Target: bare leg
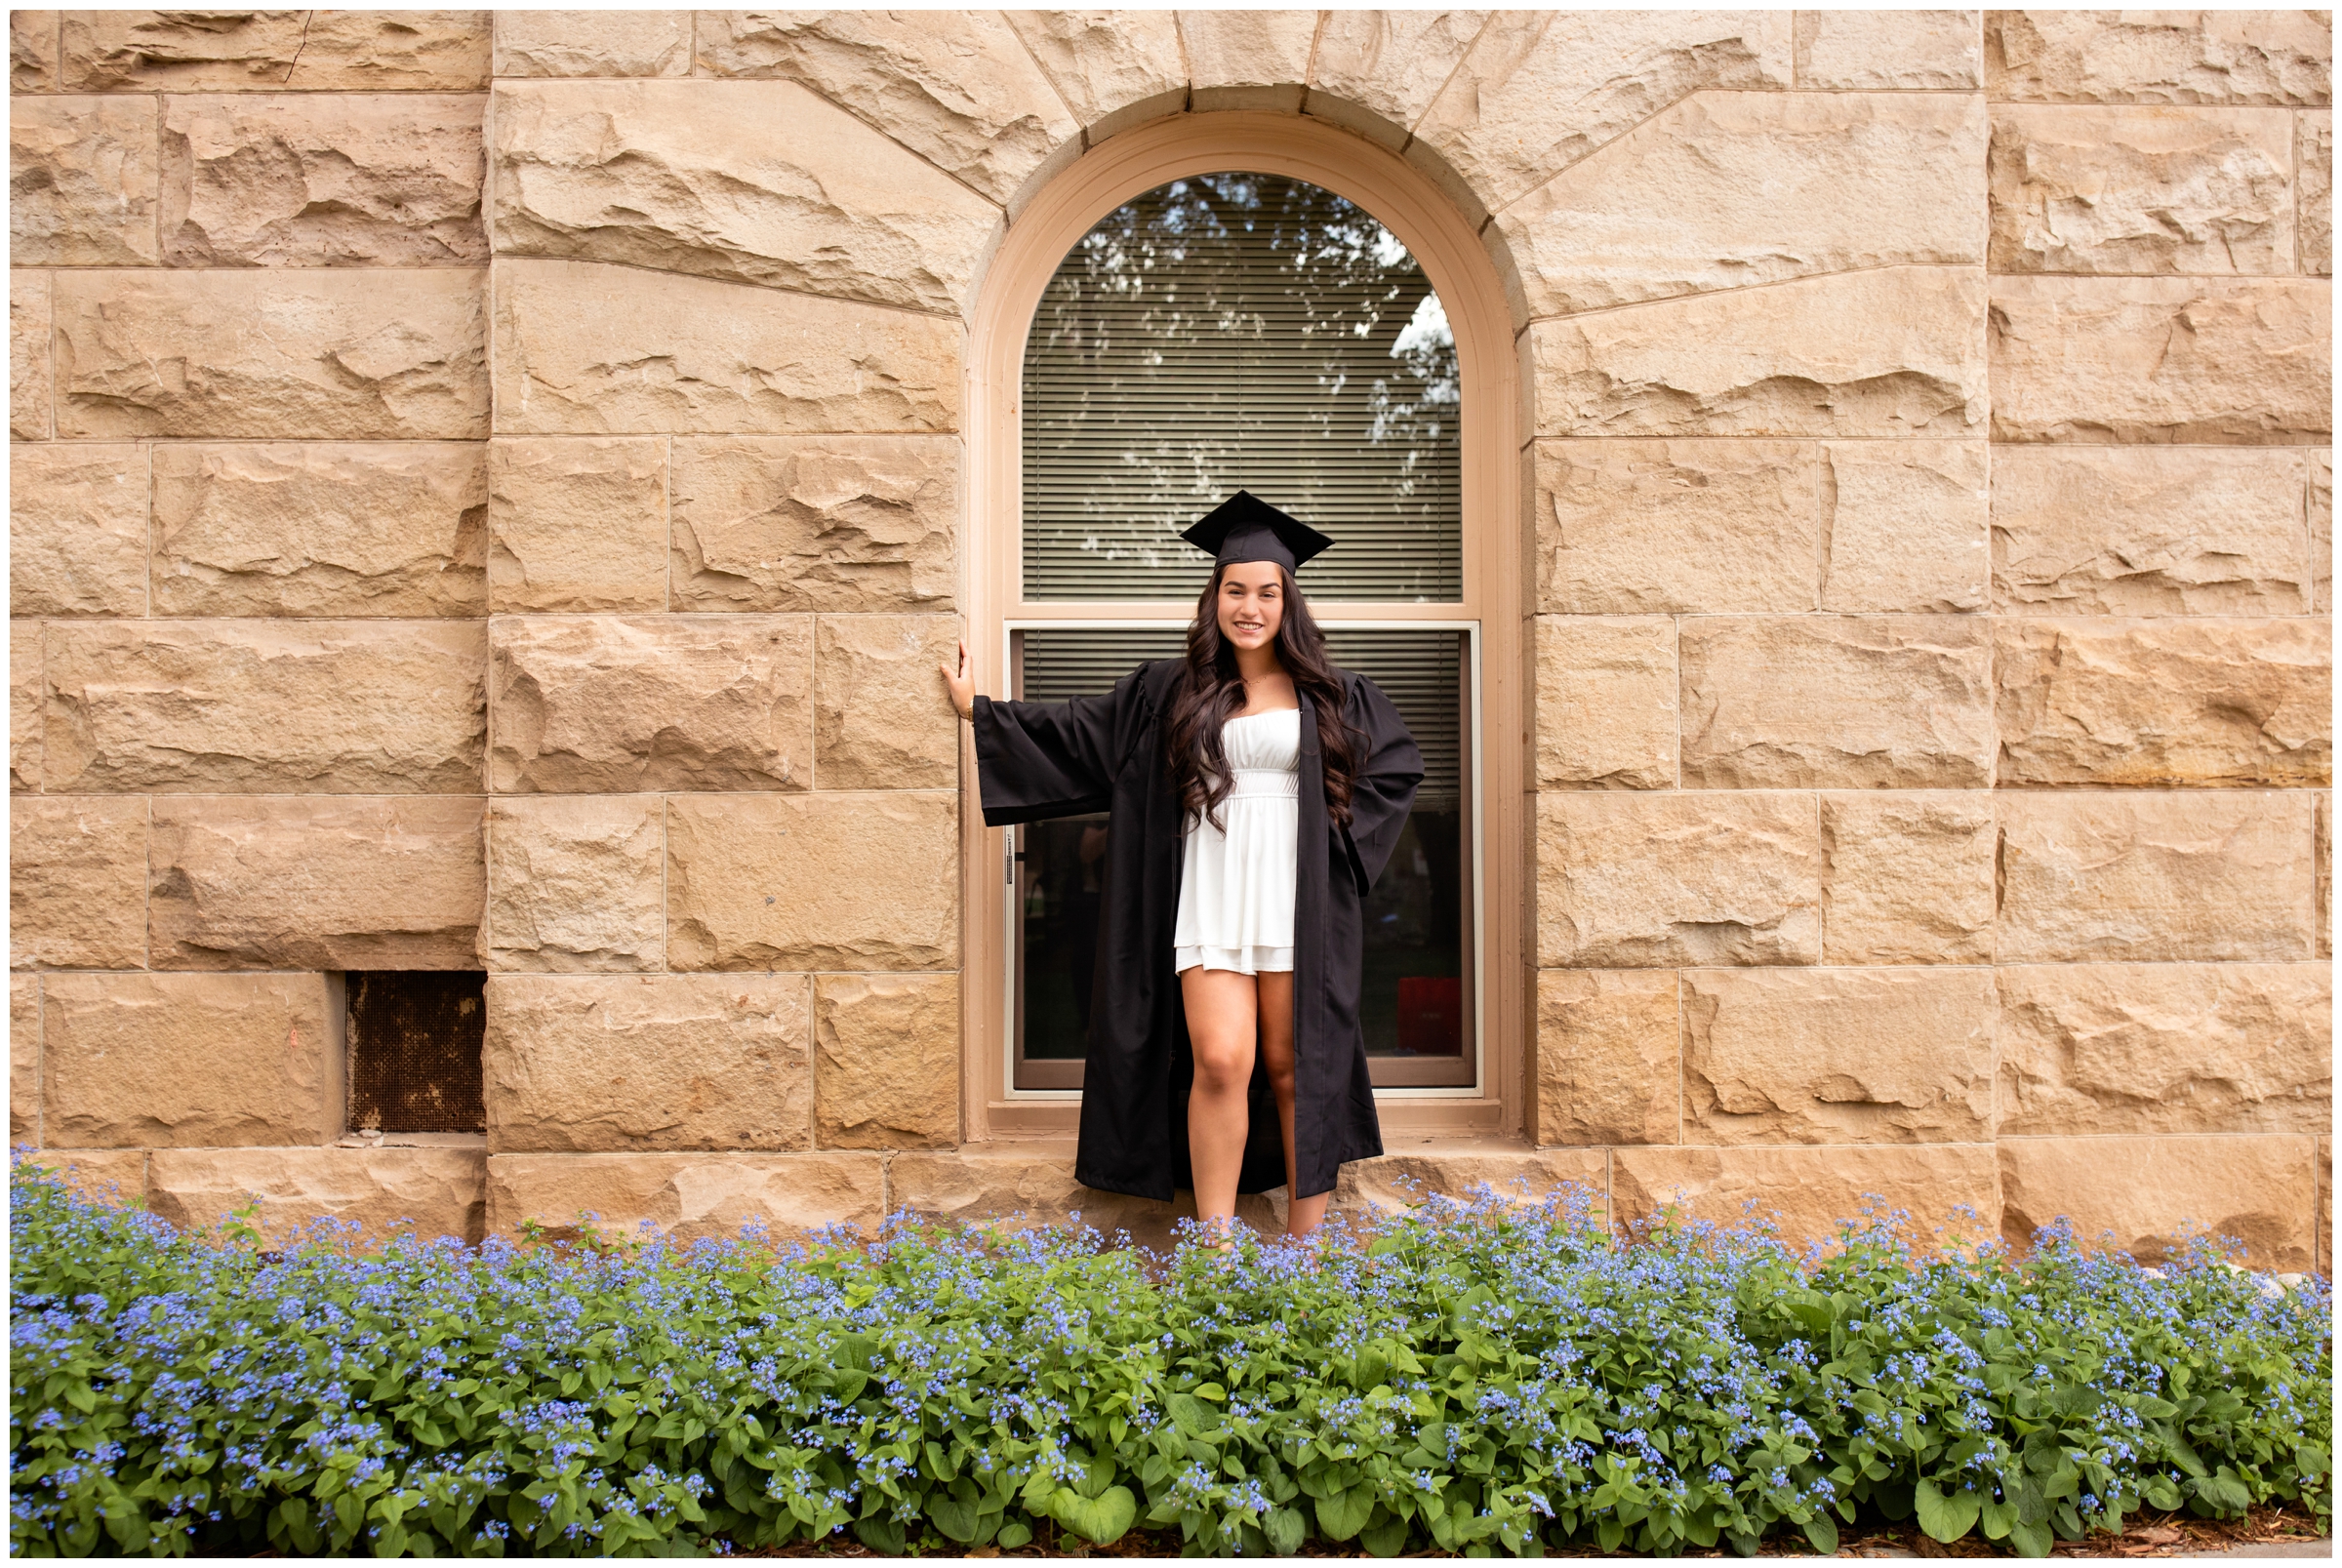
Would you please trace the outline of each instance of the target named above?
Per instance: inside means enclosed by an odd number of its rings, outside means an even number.
[[[1189,1138],[1198,1220],[1225,1232],[1232,1227],[1236,1193],[1248,1131],[1247,1092],[1255,1058],[1258,1016],[1255,978],[1229,971],[1196,968],[1181,972],[1185,1013],[1195,1067],[1188,1109]]]
[[[1285,1155],[1288,1200],[1288,1234],[1298,1237],[1313,1232],[1321,1224],[1330,1194],[1320,1193],[1305,1199],[1294,1196],[1298,1188],[1296,1158],[1296,1063],[1293,1028],[1293,978],[1290,972],[1264,972],[1257,977],[1259,1004],[1261,1048],[1280,1119]]]

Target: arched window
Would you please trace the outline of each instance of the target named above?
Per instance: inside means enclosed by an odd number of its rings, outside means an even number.
[[[1502,535],[1518,526],[1499,498],[1514,494],[1490,386],[1510,386],[1510,330],[1483,291],[1476,301],[1482,340],[1476,394],[1433,270],[1340,168],[1293,156],[1293,141],[1337,135],[1262,115],[1211,115],[1186,120],[1258,121],[1282,155],[1211,161],[1131,152],[1078,225],[1066,221],[1096,194],[1075,195],[1049,239],[1030,232],[1047,197],[1018,221],[999,263],[1027,269],[988,343],[981,312],[972,352],[971,485],[977,530],[970,612],[990,688],[1039,702],[1103,690],[1142,659],[1176,656],[1209,564],[1177,534],[1239,487],[1292,511],[1338,542],[1301,575],[1339,664],[1370,676],[1393,697],[1426,752],[1427,774],[1406,835],[1368,904],[1362,1021],[1378,1088],[1494,1106],[1504,1088],[1489,1049],[1511,976],[1491,961],[1518,929],[1491,905],[1487,710],[1491,688],[1513,704],[1516,601],[1491,589],[1503,568],[1468,525],[1474,500]],[[1097,956],[1104,817],[986,831],[992,877],[970,874],[970,1031],[992,1056],[978,1077],[994,1112],[1077,1090]],[[1518,1120],[1514,1113],[1468,1118],[1491,1131]],[[1505,768],[1517,771],[1517,745],[1498,741]],[[1201,128],[1165,129],[1169,143]]]

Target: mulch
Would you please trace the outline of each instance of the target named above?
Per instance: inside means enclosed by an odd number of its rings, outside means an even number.
[[[2283,1507],[2263,1507],[2237,1520],[2208,1520],[2182,1514],[2133,1516],[2120,1537],[2094,1535],[2079,1543],[2057,1542],[2052,1555],[2081,1557],[2160,1557],[2323,1540],[2310,1516]],[[1148,1558],[1180,1556],[1181,1543],[1178,1533],[1134,1530],[1110,1546],[1096,1547],[1061,1533],[1044,1521],[1041,1534],[1027,1546],[1005,1552],[991,1546],[968,1550],[937,1537],[911,1543],[909,1554],[941,1557],[1067,1557]],[[2008,1550],[1973,1535],[1951,1545],[1937,1543],[1910,1523],[1879,1522],[1841,1528],[1838,1557],[2006,1557]],[[826,1540],[736,1552],[741,1557],[881,1557],[844,1532]],[[1759,1557],[1817,1556],[1797,1536],[1775,1536],[1759,1548]],[[1297,1555],[1312,1557],[1358,1557],[1367,1555],[1357,1548],[1312,1539]],[[1599,1550],[1591,1547],[1548,1548],[1554,1556],[1602,1556]],[[1728,1556],[1728,1551],[1688,1548],[1682,1556]],[[1428,1549],[1405,1555],[1426,1558],[1449,1554]]]

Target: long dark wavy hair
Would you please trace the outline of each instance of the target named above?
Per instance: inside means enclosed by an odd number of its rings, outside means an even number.
[[[1171,704],[1165,741],[1167,766],[1187,811],[1221,826],[1216,810],[1233,786],[1223,747],[1222,726],[1247,704],[1233,647],[1220,634],[1216,602],[1226,568],[1220,565],[1204,587],[1186,640],[1185,672]],[[1351,823],[1353,781],[1358,767],[1358,739],[1344,717],[1345,692],[1324,641],[1290,572],[1279,566],[1283,611],[1273,646],[1280,663],[1315,710],[1329,821],[1337,828]]]

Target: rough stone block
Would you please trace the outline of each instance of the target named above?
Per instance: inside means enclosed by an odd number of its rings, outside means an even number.
[[[20,440],[48,440],[53,432],[52,275],[42,271],[18,269],[10,271],[10,434]]]
[[[79,444],[18,447],[10,456],[10,611],[13,616],[145,615],[148,597],[148,449],[130,443]]]
[[[1992,797],[1983,791],[1824,793],[1821,797],[1823,959],[1832,964],[1986,964],[1992,960],[1997,833]]]
[[[1671,788],[1676,784],[1678,721],[1677,623],[1665,616],[1610,619],[1544,616],[1536,619],[1537,781],[1540,787]]]
[[[2003,611],[2136,616],[2297,614],[2309,607],[2309,577],[2303,558],[2303,458],[2297,452],[2201,448],[2008,446],[1994,452],[1992,488],[1995,604]]]
[[[43,664],[43,628],[38,622],[17,622],[9,626],[9,752],[11,791],[36,791],[41,788],[43,765],[42,719],[44,689]]]
[[[1001,229],[1000,208],[846,111],[795,83],[698,81],[570,81],[505,84],[496,97],[496,240],[499,253],[614,262],[955,315],[967,304],[975,274]]]
[[[484,1236],[487,1153],[477,1146],[425,1146],[407,1147],[286,1149],[157,1149],[147,1175],[148,1208],[158,1216],[183,1227],[209,1229],[258,1194],[261,1208],[249,1221],[270,1242],[289,1242],[322,1218],[358,1228],[354,1239],[361,1248],[381,1247],[402,1233],[426,1242],[446,1236],[476,1245]]]
[[[1168,10],[1092,11],[1006,11],[1002,14],[1084,129],[1090,145],[1133,125],[1181,110],[1187,102],[1188,79],[1175,14]]]
[[[2003,1201],[2002,1237],[2014,1250],[2028,1250],[2038,1228],[2066,1220],[2084,1242],[2119,1247],[2144,1264],[2158,1264],[2184,1248],[2187,1238],[2207,1232],[2242,1241],[2248,1266],[2275,1270],[2307,1270],[2315,1265],[2316,1139],[2270,1135],[2004,1139],[1998,1146]]]
[[[137,797],[21,797],[11,801],[10,947],[12,968],[128,969],[143,968],[146,960],[147,801]]]
[[[2307,509],[2310,556],[2310,607],[2315,613],[2331,614],[2333,607],[2332,581],[2333,542],[2332,455],[2330,449],[2311,452]]]
[[[9,991],[9,1140],[12,1146],[21,1144],[40,1145],[40,981],[39,976],[11,974]]]
[[[956,1146],[960,1133],[960,994],[957,975],[824,975],[816,978],[816,1127],[820,1146],[829,1148],[931,1148]]]
[[[801,83],[858,116],[996,203],[1006,204],[1039,175],[1078,147],[1079,127],[1018,36],[998,12],[965,10],[912,13],[870,11],[705,13],[698,22],[697,64],[714,77],[787,78]]]
[[[1665,971],[1547,970],[1537,976],[1536,1109],[1537,1142],[1541,1145],[1672,1144],[1678,1140],[1680,1106],[1679,1008],[1676,974]]]
[[[1991,160],[1991,267],[1999,273],[2210,274],[2291,272],[2294,255],[2293,115],[2282,109],[2123,107],[2002,104],[1994,111]]]
[[[161,239],[164,261],[182,266],[484,266],[490,256],[482,220],[484,100],[472,94],[278,94],[168,98],[162,127]]]
[[[669,275],[646,290],[641,270],[564,261],[512,260],[496,268],[496,391],[501,432],[519,434],[746,430],[756,433],[949,431],[958,425],[961,326],[950,319],[764,288]]]
[[[1181,10],[1176,15],[1192,91],[1191,107],[1198,111],[1245,109],[1292,112],[1299,109],[1320,21],[1315,11],[1268,8]]]
[[[1544,611],[1587,615],[1684,612],[1809,611],[1816,605],[1816,448],[1804,443],[1735,441],[1536,442],[1531,476],[1538,522],[1538,604]]]
[[[944,436],[834,436],[798,438],[718,437],[678,439],[673,443],[671,577],[676,609],[712,611],[949,611],[957,605],[958,443]]]
[[[1977,218],[1988,128],[1983,101],[1971,95],[1702,93],[1676,103],[1502,210],[1494,221],[1518,267],[1526,315],[1541,318],[1861,268],[1982,262],[1985,235]]]
[[[489,13],[474,11],[184,12],[125,10],[64,12],[63,74],[66,87],[94,91],[464,91],[485,87],[490,63]]]
[[[1821,461],[1821,536],[1825,543],[1821,607],[1841,612],[1970,612],[1987,608],[1990,462],[1984,442],[1909,442],[1825,443]]]
[[[2331,958],[2333,954],[2332,920],[2332,833],[2333,798],[2330,790],[2317,793],[2314,808],[2313,844],[2315,954],[2321,958]]]
[[[1191,1195],[1183,1190],[1177,1202],[1157,1202],[1081,1186],[1073,1177],[1075,1154],[1071,1141],[1017,1141],[940,1151],[906,1150],[891,1157],[887,1168],[890,1211],[909,1210],[924,1219],[1013,1230],[1078,1222],[1112,1235],[1119,1231],[1140,1245],[1167,1251],[1174,1243],[1178,1221],[1194,1217]],[[1252,1196],[1238,1198],[1238,1216],[1259,1222],[1272,1205]]]
[[[1684,623],[1681,638],[1684,784],[1697,787],[1972,787],[1992,783],[1991,628],[1979,618],[1956,616],[1805,617],[1697,618]]]
[[[2325,444],[2331,431],[2331,305],[2329,285],[2302,279],[1996,277],[1992,285],[1993,434],[1995,441],[2223,444]]]
[[[213,617],[480,617],[488,609],[485,449],[476,443],[414,441],[372,443],[160,444],[152,448],[155,610],[160,615]]]
[[[488,981],[484,1074],[489,1146],[499,1152],[802,1149],[812,1146],[811,981],[801,976],[497,976]]]
[[[36,1151],[37,1163],[57,1173],[68,1188],[93,1201],[119,1207],[144,1207],[146,1192],[146,1171],[149,1155],[144,1149],[107,1150],[41,1150]]]
[[[1987,12],[1985,16],[1986,88],[1991,99],[2065,102],[2218,103],[2322,103],[2329,102],[2332,50],[2330,23],[2322,14],[2308,11],[2153,11],[2027,10]]]
[[[2101,964],[2004,967],[1999,971],[1999,1116],[2001,1135],[2036,1136],[2160,1133],[2322,1133],[2330,1126],[2332,976],[2322,964]]]
[[[1993,1137],[1995,991],[1990,968],[1898,968],[1689,970],[1682,974],[1684,1136],[1686,1144],[1925,1144],[1989,1142]]]
[[[492,631],[494,702],[489,773],[497,791],[623,792],[649,789],[801,789],[809,787],[813,736],[812,624],[807,618],[518,617],[498,619]]]
[[[488,567],[490,601],[497,612],[663,611],[667,607],[668,538],[666,443],[659,437],[506,438],[489,444],[488,514],[493,541]]]
[[[960,622],[951,616],[867,616],[820,617],[816,636],[816,779],[824,789],[949,788],[959,782],[959,726],[935,668],[954,659]]]
[[[1445,165],[1443,182],[1473,221],[1498,210],[1686,95],[1704,89],[1787,87],[1791,74],[1791,15],[1787,12],[1494,12],[1415,130],[1418,144]]]
[[[278,439],[476,439],[489,433],[482,274],[469,268],[61,273],[55,283],[59,434],[85,438],[262,436]]]
[[[1983,434],[1987,402],[1985,280],[1975,268],[1896,266],[1731,291],[1533,324],[1523,340],[1539,435],[1693,436],[1975,437]]]
[[[143,265],[156,261],[157,109],[154,98],[11,97],[10,221],[11,260],[17,265]]]
[[[1999,1169],[1991,1144],[1824,1147],[1621,1148],[1613,1156],[1612,1185],[1615,1207],[1623,1223],[1647,1220],[1671,1204],[1688,1217],[1729,1225],[1769,1222],[1792,1249],[1837,1240],[1842,1225],[1862,1226],[1866,1209],[1876,1202],[1882,1214],[1901,1210],[1909,1216],[1914,1245],[1922,1252],[1933,1251],[1937,1238],[1982,1240],[1994,1234],[2001,1209]]]
[[[43,979],[43,1119],[46,1141],[56,1147],[200,1147],[209,1146],[321,1145],[341,1132],[343,1050],[326,976],[315,974],[219,975],[51,974]]]
[[[1437,10],[1343,9],[1326,12],[1312,60],[1306,110],[1393,147],[1401,146],[1493,13],[1485,10]]]
[[[2317,1191],[2314,1247],[2318,1273],[2330,1276],[2333,1251],[2332,1174],[2332,1142],[2330,1138],[2317,1139],[2316,1169]]]
[[[506,10],[494,13],[493,63],[497,77],[678,77],[690,75],[694,12],[675,10]]]
[[[2332,271],[2332,116],[2330,111],[2298,115],[2295,160],[2295,190],[2298,207],[2296,223],[2299,270],[2312,275],[2330,276]]]
[[[744,796],[676,795],[667,804],[668,951],[670,967],[687,970],[882,970],[957,968],[959,960],[959,801],[955,792]]]
[[[1799,89],[1840,91],[1976,89],[1982,83],[1981,14],[1975,11],[1801,10],[1795,14],[1794,44],[1795,83]]]
[[[524,1220],[540,1220],[549,1240],[576,1238],[584,1210],[597,1232],[630,1237],[645,1224],[677,1243],[764,1231],[787,1233],[840,1225],[874,1232],[887,1215],[884,1157],[877,1153],[495,1153],[488,1160],[487,1232],[513,1237]]]
[[[1810,964],[1819,960],[1819,855],[1813,797],[1805,793],[1716,793],[1560,791],[1538,796],[1537,924],[1540,967],[1665,967],[1689,964]]]
[[[1329,1208],[1361,1221],[1415,1208],[1433,1195],[1469,1202],[1486,1188],[1513,1204],[1541,1203],[1558,1198],[1565,1208],[1582,1207],[1597,1226],[1608,1217],[1608,1158],[1602,1149],[1552,1149],[1533,1151],[1465,1146],[1381,1156],[1343,1164]]]
[[[131,623],[51,623],[45,648],[47,787],[52,791],[313,791],[323,793],[451,793],[480,789],[487,635],[480,623],[325,621],[157,621]]]
[[[2307,854],[2313,805],[2304,794],[2001,791],[1997,797],[2000,899],[1996,924],[1999,962],[2300,960],[2310,956],[2313,890]]]
[[[489,806],[487,834],[487,961],[491,969],[568,972],[660,970],[665,960],[665,902],[664,805],[658,796],[501,796]]]
[[[150,936],[153,966],[165,969],[313,968],[327,970],[478,969],[478,927],[485,900],[480,799],[379,798],[351,800],[314,797],[156,799],[150,835]]]
[[[1995,659],[2000,784],[2299,786],[2331,782],[2332,646],[2330,622],[2321,620],[2002,620],[1996,628]]]
[[[9,12],[10,88],[11,96],[54,92],[58,85],[60,27],[60,13],[56,11],[19,10]]]

